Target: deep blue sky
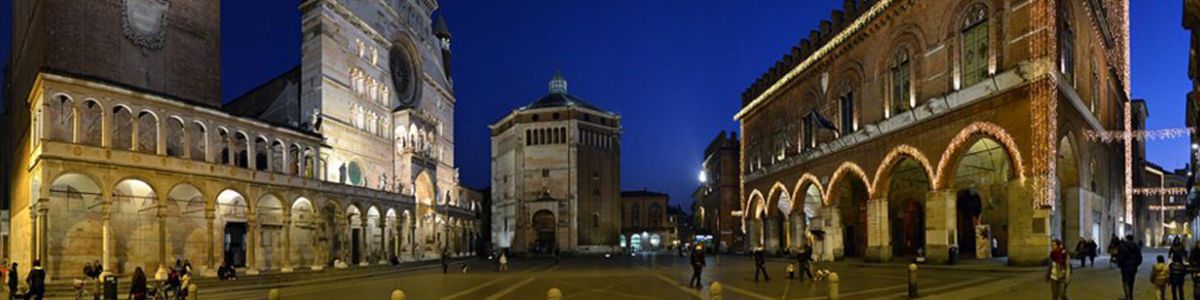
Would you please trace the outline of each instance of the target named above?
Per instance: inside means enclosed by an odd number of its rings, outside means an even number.
[[[623,116],[622,189],[648,189],[669,192],[674,203],[688,205],[704,147],[719,130],[737,130],[731,118],[739,106],[739,93],[839,5],[841,0],[788,1],[649,1],[639,0],[573,1],[551,0],[493,1],[442,0],[441,4],[454,36],[453,68],[457,101],[456,119],[457,159],[464,184],[475,187],[488,186],[490,170],[490,142],[486,126],[518,106],[531,102],[546,92],[546,83],[556,68],[562,68],[574,94]],[[296,0],[226,1],[222,3],[222,37],[223,97],[228,100],[298,64],[299,58],[299,17]],[[1186,76],[1188,36],[1180,25],[1182,0],[1154,1],[1132,1],[1133,97],[1146,99],[1151,110],[1147,128],[1179,127],[1184,125],[1183,104],[1188,85]],[[1148,159],[1167,168],[1183,167],[1187,160],[1187,140],[1148,142]],[[0,0],[0,57],[8,57],[11,28],[11,0]]]

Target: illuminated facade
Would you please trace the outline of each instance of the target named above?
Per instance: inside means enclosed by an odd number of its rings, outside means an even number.
[[[327,0],[305,1],[299,5],[304,16],[302,65],[222,107],[220,97],[219,2],[129,1],[82,6],[72,1],[14,2],[14,31],[37,33],[18,36],[13,49],[14,70],[6,80],[14,89],[6,104],[5,144],[16,150],[6,166],[13,217],[9,253],[12,260],[28,266],[34,258],[43,261],[51,276],[73,276],[86,262],[101,261],[105,269],[124,276],[138,266],[152,272],[179,259],[188,259],[205,274],[212,275],[219,264],[228,263],[248,273],[334,267],[337,259],[351,265],[385,264],[392,256],[403,260],[436,259],[445,251],[454,256],[468,255],[476,232],[478,204],[461,199],[453,162],[453,98],[443,61],[449,54],[449,32],[428,17],[438,8],[435,0],[421,0],[362,3]]]
[[[494,248],[522,252],[546,252],[555,251],[604,253],[617,250],[620,225],[620,152],[621,116],[588,103],[567,92],[567,81],[557,73],[549,83],[549,93],[536,101],[513,111],[489,127],[491,133],[492,181],[491,238]]]
[[[675,225],[668,216],[669,204],[669,195],[663,193],[644,190],[640,191],[621,191],[621,246],[627,251],[637,252],[646,251],[659,251],[671,246],[677,241]]]
[[[1100,143],[1087,134],[1128,128],[1127,1],[995,1],[973,0],[937,1],[877,0],[849,1],[743,93],[742,108],[735,116],[742,128],[742,214],[749,247],[775,251],[810,244],[819,260],[830,260],[855,255],[874,262],[924,254],[932,263],[948,261],[952,247],[965,258],[1007,257],[1011,265],[1035,265],[1043,262],[1050,238],[1062,238],[1071,246],[1082,236],[1106,243],[1109,236],[1131,230],[1122,159],[1126,143]]]

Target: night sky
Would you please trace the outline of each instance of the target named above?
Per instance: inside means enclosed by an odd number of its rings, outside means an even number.
[[[487,127],[514,108],[533,101],[546,93],[546,83],[559,67],[569,81],[571,93],[623,116],[622,188],[628,190],[645,188],[670,193],[673,203],[690,206],[690,193],[695,189],[704,146],[720,131],[738,129],[731,117],[739,107],[741,92],[839,5],[842,0],[704,1],[655,1],[633,0],[586,1],[541,0],[503,1],[441,0],[441,5],[454,37],[452,65],[456,97],[456,154],[464,185],[481,188],[490,184],[490,142]],[[299,14],[296,0],[227,1],[222,2],[222,95],[226,101],[299,64]],[[1146,99],[1151,109],[1147,128],[1184,127],[1184,98],[1189,86],[1187,75],[1188,36],[1181,26],[1182,0],[1137,0],[1132,2],[1133,97]],[[1148,159],[1169,169],[1185,166],[1189,142],[1184,139],[1148,142]],[[8,57],[11,29],[11,0],[0,0],[0,57]]]

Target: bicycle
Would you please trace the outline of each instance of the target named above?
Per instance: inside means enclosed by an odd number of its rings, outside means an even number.
[[[73,285],[75,292],[75,300],[82,300],[90,298],[95,298],[93,292],[89,292],[87,288],[85,288],[85,284],[88,279],[73,279]]]

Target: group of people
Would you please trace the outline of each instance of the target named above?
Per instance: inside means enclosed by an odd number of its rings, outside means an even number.
[[[1088,264],[1094,266],[1094,261],[1098,254],[1098,244],[1094,240],[1088,239],[1081,239],[1076,243],[1075,248],[1076,257],[1080,262],[1080,267],[1087,267]]]
[[[1187,277],[1191,275],[1194,286],[1194,299],[1200,299],[1200,241],[1189,251],[1180,239],[1175,239],[1168,253],[1169,259],[1161,255],[1157,256],[1148,278],[1161,299],[1165,300],[1169,290],[1173,300],[1185,300],[1184,287]],[[1113,236],[1112,241],[1109,245],[1107,251],[1111,256],[1111,262],[1117,266],[1120,272],[1124,299],[1133,299],[1134,287],[1138,270],[1144,260],[1141,246],[1132,235],[1127,235],[1123,240]],[[1069,261],[1072,255],[1065,248],[1061,240],[1054,239],[1049,257],[1050,263],[1046,272],[1046,280],[1051,284],[1052,300],[1066,299],[1071,276],[1071,265]],[[1094,257],[1098,248],[1094,241],[1086,240],[1077,244],[1074,256],[1081,260],[1081,266],[1086,266],[1085,259],[1094,263]]]
[[[45,282],[47,274],[41,265],[40,260],[35,259],[32,263],[33,267],[26,277],[26,283],[28,287],[23,299],[35,299],[40,300],[44,298],[45,290]],[[8,299],[13,300],[17,299],[19,288],[19,272],[18,263],[13,262],[9,268],[4,271],[7,282],[7,287],[9,291]]]
[[[799,276],[802,281],[807,277],[810,280],[816,280],[816,275],[812,266],[813,259],[811,247],[803,244],[798,250],[794,251],[796,260],[796,264],[789,264],[787,270],[789,279],[795,279],[795,272],[799,271]],[[689,287],[702,288],[701,277],[703,269],[706,265],[705,253],[702,244],[697,244],[691,252],[690,263],[693,269],[693,274],[689,282]],[[766,282],[770,282],[770,277],[765,267],[766,263],[766,257],[765,250],[760,247],[751,252],[755,265],[755,271],[754,280],[758,283],[760,273]],[[800,270],[795,270],[797,265]]]

